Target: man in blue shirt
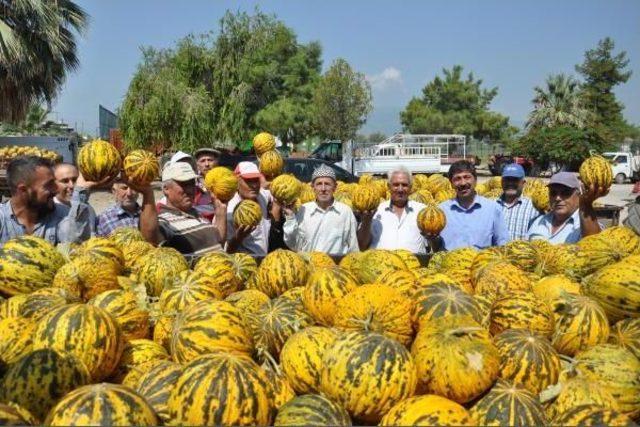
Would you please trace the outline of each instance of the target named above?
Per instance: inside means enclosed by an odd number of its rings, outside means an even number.
[[[505,166],[502,175],[502,184],[503,194],[495,201],[501,206],[509,234],[510,240],[517,240],[526,239],[528,230],[530,225],[540,214],[529,198],[522,195],[525,183],[525,172],[521,165],[513,163]]]
[[[475,168],[470,162],[463,160],[451,164],[448,174],[449,179],[456,192],[456,198],[441,203],[440,207],[445,214],[447,223],[439,236],[426,236],[429,240],[433,250],[443,249],[452,250],[463,247],[473,247],[479,249],[494,246],[503,245],[509,241],[509,235],[501,208],[497,203],[476,194],[475,188],[477,180]]]
[[[601,232],[593,206],[594,200],[607,194],[609,189],[597,187],[592,187],[583,192],[581,184],[576,175],[570,172],[559,172],[551,177],[549,185],[550,212],[538,218],[532,223],[528,233],[528,240],[543,239],[553,244],[568,243],[576,243],[583,237]]]

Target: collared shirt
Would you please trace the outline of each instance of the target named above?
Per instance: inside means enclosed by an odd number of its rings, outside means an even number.
[[[166,205],[162,205],[158,216],[158,220],[160,231],[164,239],[160,246],[168,246],[176,249],[183,254],[188,255],[200,255],[214,251],[222,251],[222,247],[218,239],[218,233],[215,227],[207,220],[203,218],[193,209],[188,212],[184,212]]]
[[[54,203],[54,210],[41,219],[34,229],[32,235],[46,240],[55,245],[60,243],[71,242],[81,242],[90,238],[92,233],[92,226],[95,222],[95,216],[93,219],[88,205],[80,201],[84,196],[80,194],[86,190],[77,188],[73,192],[70,206]],[[0,245],[9,240],[27,234],[24,225],[19,222],[13,211],[10,199],[7,202],[0,204]]]
[[[381,202],[372,220],[371,227],[371,234],[372,236],[371,247],[378,249],[405,249],[417,254],[425,254],[427,246],[425,239],[422,235],[417,225],[417,220],[418,214],[425,206],[424,204],[409,200],[400,217],[394,212],[390,201]]]
[[[576,243],[581,239],[582,235],[580,221],[579,210],[577,209],[555,232],[552,232],[553,213],[548,213],[541,216],[532,223],[528,233],[528,240],[544,239],[553,244],[570,243]]]
[[[536,218],[540,216],[540,212],[536,209],[529,197],[521,196],[511,205],[506,204],[502,196],[495,201],[502,207],[502,211],[505,219],[511,240],[519,240],[526,239],[529,227]]]
[[[333,255],[344,255],[350,252],[359,252],[356,231],[357,225],[355,217],[351,209],[346,205],[340,202],[334,201],[332,205],[325,210],[318,206],[317,202],[313,201],[302,205],[296,214],[286,218],[283,228],[285,244],[291,249],[297,251],[318,251]]]
[[[501,207],[495,202],[476,194],[474,201],[469,208],[465,208],[458,203],[457,199],[448,200],[440,204],[440,208],[444,211],[447,223],[444,229],[440,234],[444,242],[445,250],[452,250],[463,247],[474,247],[479,249],[503,245],[509,241],[509,236]]]
[[[96,234],[99,236],[109,236],[115,229],[123,227],[130,227],[139,228],[140,211],[140,206],[136,204],[135,212],[132,213],[122,208],[120,204],[115,204],[108,208],[99,215],[97,219],[97,227]]]
[[[246,237],[238,246],[237,251],[259,256],[264,256],[268,253],[269,245],[269,234],[271,226],[271,222],[268,215],[268,206],[272,199],[271,193],[267,190],[261,189],[259,194],[257,200],[262,209],[263,217],[260,223],[251,234]],[[233,213],[236,207],[242,200],[237,192],[234,197],[227,203],[227,242],[235,235],[235,228],[233,222]]]

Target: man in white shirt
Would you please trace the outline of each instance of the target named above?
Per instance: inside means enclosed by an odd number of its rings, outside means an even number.
[[[290,207],[282,207],[286,219],[283,226],[284,242],[292,250],[305,252],[314,251],[322,252],[332,255],[344,255],[350,252],[358,252],[358,247],[356,231],[356,220],[350,208],[344,204],[335,200],[333,196],[336,188],[336,178],[334,170],[323,164],[312,173],[312,184],[317,200],[303,204],[295,214]]]
[[[417,254],[425,254],[427,250],[427,242],[421,233],[417,225],[417,215],[426,205],[408,199],[411,190],[412,182],[411,172],[406,167],[398,167],[388,173],[389,185],[392,200],[382,202],[376,211],[362,214],[362,221],[358,230],[358,239],[361,251],[369,248],[394,250],[395,249],[405,249]]]
[[[227,205],[227,245],[226,249],[228,253],[242,252],[264,257],[268,252],[271,223],[270,213],[279,215],[279,209],[271,212],[272,198],[270,191],[261,188],[261,174],[257,166],[251,162],[246,161],[238,163],[234,172],[238,178],[238,191]],[[233,213],[237,205],[244,199],[252,200],[258,203],[262,210],[262,219],[258,227],[240,227],[236,229],[233,223]],[[275,221],[280,220],[274,214]]]

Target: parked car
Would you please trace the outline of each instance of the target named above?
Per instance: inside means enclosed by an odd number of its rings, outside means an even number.
[[[357,182],[359,178],[342,168],[330,162],[324,160],[309,158],[296,158],[288,157],[284,159],[284,169],[285,173],[290,173],[303,182],[310,182],[313,171],[322,164],[326,165],[335,171],[337,180],[348,183]],[[219,165],[229,168],[233,170],[239,162],[244,161],[258,162],[256,156],[246,156],[228,155],[223,153],[219,160]]]
[[[633,182],[637,181],[640,177],[640,158],[637,157],[628,152],[606,152],[602,155],[612,163],[613,175],[616,183],[621,184],[629,180]]]

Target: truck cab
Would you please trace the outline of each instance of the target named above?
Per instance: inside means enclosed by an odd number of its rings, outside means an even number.
[[[605,152],[602,156],[611,162],[613,172],[613,176],[616,183],[621,184],[629,180],[633,182],[639,179],[640,169],[640,162],[637,155],[635,157],[629,152]]]
[[[322,143],[315,148],[312,152],[309,157],[322,160],[328,161],[333,163],[337,163],[343,161],[342,146],[341,141],[328,141]]]

